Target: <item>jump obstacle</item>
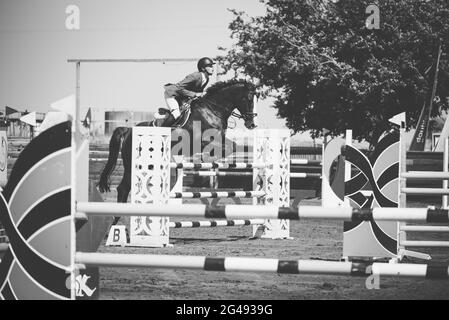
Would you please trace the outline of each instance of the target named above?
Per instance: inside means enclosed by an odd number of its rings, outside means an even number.
[[[176,268],[186,268],[213,271],[268,272],[300,274],[324,274],[361,276],[365,277],[371,275],[417,277],[433,279],[449,279],[449,267],[414,264],[398,264],[295,260],[231,257],[197,257],[154,255],[149,256],[95,253],[107,229],[106,216],[111,222],[113,215],[177,216],[181,215],[195,217],[241,219],[254,218],[271,219],[341,219],[352,221],[390,220],[395,219],[414,221],[449,221],[448,210],[381,208],[370,209],[307,207],[289,208],[272,205],[260,206],[227,206],[223,208],[208,208],[203,205],[191,205],[129,204],[106,203],[98,202],[88,202],[88,140],[76,141],[80,135],[71,135],[71,125],[67,122],[52,127],[31,141],[17,161],[1,199],[0,217],[12,242],[0,265],[0,296],[5,299],[80,299],[99,296],[99,279],[98,266]],[[51,179],[43,179],[51,168],[58,168]],[[84,290],[76,290],[75,281],[85,284]],[[56,237],[59,241],[51,241],[52,246],[48,248],[49,240]],[[160,174],[159,179],[166,181],[164,176]],[[29,192],[30,188],[36,191],[34,195]],[[30,184],[29,188],[22,188],[26,183]],[[49,212],[55,213],[51,218]]]
[[[178,157],[178,162],[170,162],[170,169],[177,169],[177,180],[173,189],[170,194],[170,198],[180,199],[185,198],[227,198],[232,197],[253,198],[253,203],[271,203],[278,202],[289,206],[289,182],[293,175],[289,171],[288,164],[302,164],[321,165],[321,160],[297,159],[290,159],[289,146],[289,132],[285,130],[257,130],[253,136],[253,162],[245,163],[230,163],[222,162],[200,163],[190,163],[182,162],[182,157]],[[186,174],[190,173],[207,176],[218,176],[221,172],[216,169],[253,169],[253,173],[241,172],[253,176],[253,191],[213,192],[182,192],[183,178]],[[262,224],[257,223],[256,219],[245,225],[253,225],[253,237],[257,234],[257,230],[262,226],[262,238],[281,239],[290,238],[288,221],[266,221]],[[134,232],[131,225],[130,245],[149,246],[164,246],[168,244],[168,237],[163,241],[151,241],[149,235],[147,243],[141,241],[135,242]],[[211,225],[206,222],[195,221],[194,225],[198,227],[237,226],[233,221],[224,221],[217,225]],[[292,177],[320,177],[320,174],[295,173]],[[147,167],[147,163],[146,164],[132,165],[133,171],[132,176],[135,176],[137,167]],[[145,128],[133,137],[136,142],[144,134]],[[217,170],[208,172],[194,171],[186,171],[185,169],[199,170],[204,169]],[[191,225],[188,221],[179,223],[178,227]],[[154,226],[148,226],[147,230],[155,231],[158,225]],[[131,187],[131,195],[138,185],[133,183]],[[225,172],[226,175],[233,175],[238,172]],[[143,222],[133,224],[141,226]],[[166,230],[163,224],[159,227]],[[163,158],[166,155],[157,155]],[[168,226],[172,225],[167,220]],[[159,234],[165,234],[165,230]],[[144,198],[149,199],[146,194]],[[143,233],[139,228],[138,232]],[[151,171],[148,176],[152,175]],[[162,189],[160,192],[165,193]]]
[[[289,149],[290,143],[288,130],[257,130],[254,139],[253,161],[249,163],[223,163],[219,162],[203,163],[194,163],[174,162],[170,161],[170,149],[165,145],[171,142],[171,132],[162,127],[157,134],[158,128],[151,132],[142,127],[142,129],[133,130],[131,197],[131,203],[137,203],[154,202],[162,204],[168,204],[170,197],[180,199],[184,196],[195,198],[208,197],[212,198],[234,196],[245,196],[253,198],[253,203],[258,203],[288,206],[290,201],[289,190],[290,153]],[[194,169],[253,169],[253,191],[247,192],[240,192],[186,193],[182,193],[182,185],[183,169]],[[130,217],[130,246],[169,246],[169,217],[164,217],[150,221],[146,218]],[[268,220],[263,224],[264,229],[261,237],[274,239],[289,238],[289,220]],[[176,169],[178,178],[173,189],[169,190],[170,169]],[[147,170],[156,166],[158,170]],[[151,184],[152,188],[141,187]]]
[[[398,134],[390,134],[380,141],[370,160],[357,150],[351,147],[351,132],[347,131],[347,139],[334,139],[330,144],[323,159],[323,182],[322,186],[323,206],[331,206],[336,205],[369,208],[373,206],[388,206],[405,208],[406,194],[444,194],[445,192],[436,192],[422,188],[411,192],[404,186],[407,178],[429,179],[436,178],[442,179],[448,176],[443,172],[406,172],[406,150],[404,144],[404,138],[405,128],[401,127]],[[348,260],[352,257],[365,257],[375,259],[385,258],[400,261],[406,256],[410,256],[430,260],[430,255],[408,250],[405,247],[449,247],[449,241],[411,241],[406,239],[406,232],[448,232],[449,228],[445,226],[407,226],[404,222],[394,223],[372,221],[363,223],[345,223],[344,230],[344,255]],[[340,174],[340,179],[334,180],[341,185],[338,193],[328,182],[330,163],[341,151],[345,158],[345,167],[344,174]],[[445,170],[447,173],[447,159],[449,153],[446,148],[445,156]],[[358,172],[353,175],[355,167]],[[369,182],[370,188],[366,188]],[[430,220],[424,223],[432,223]],[[442,221],[437,223],[447,223]]]
[[[442,172],[434,171],[413,171],[407,172],[405,164],[401,166],[401,188],[400,195],[401,207],[406,207],[406,199],[407,195],[442,195],[442,208],[448,208],[448,199],[449,191],[448,187],[449,173],[449,141],[446,137],[444,141],[443,162]],[[427,240],[423,241],[411,240],[407,240],[407,232],[449,232],[449,226],[427,226],[420,225],[408,226],[404,223],[399,224],[398,239],[398,259],[402,259],[404,255],[427,260],[431,259],[430,254],[407,250],[406,248],[436,248],[449,248],[449,241],[433,241]],[[406,180],[443,180],[443,188],[406,188]],[[404,147],[401,154],[401,159],[402,163],[406,163],[406,152]],[[401,137],[404,137],[404,129],[401,129]]]
[[[368,253],[362,246],[362,251],[356,251],[360,248],[355,249],[351,244],[347,250],[347,257],[362,256],[366,257],[370,256],[374,258],[391,258],[401,260],[402,256],[401,257],[402,252],[400,250],[401,246],[408,246],[419,245],[415,242],[409,242],[401,241],[401,239],[397,239],[398,231],[404,231],[404,229],[398,229],[397,223],[396,223],[392,225],[391,224],[390,229],[393,229],[391,239],[393,239],[392,245],[387,242],[381,243],[380,248],[371,251],[375,253]],[[387,142],[384,142],[384,150],[390,150],[391,156],[396,157],[396,162],[392,162],[393,166],[386,171],[397,168],[396,176],[392,178],[397,180],[399,177],[399,167],[393,164],[398,163],[398,160],[400,140],[393,142],[387,140]],[[360,243],[365,246],[365,242],[361,241],[358,236],[355,236],[356,241],[351,241],[350,242],[351,238],[346,240],[346,243]],[[442,242],[437,242],[428,242],[429,247],[442,246],[446,245]],[[369,168],[365,168],[365,174],[369,176]],[[379,232],[377,230],[377,236],[375,232],[372,237],[378,236]],[[389,197],[394,198],[398,196],[393,194]],[[386,249],[389,250],[389,254],[385,254]],[[357,164],[357,161],[352,160],[354,164]],[[375,242],[380,239],[373,239],[373,242]],[[323,190],[323,194],[325,194],[327,190]],[[386,155],[382,155],[382,157],[386,158]],[[444,228],[439,230],[443,232]],[[347,172],[351,172],[350,168]],[[376,227],[380,230],[381,227]],[[172,167],[176,167],[173,164]],[[382,228],[386,228],[383,225]],[[385,247],[382,247],[385,243]],[[332,159],[334,157],[329,157]],[[444,222],[443,220],[439,222]],[[421,245],[425,243],[420,243]],[[340,149],[337,150],[340,152]],[[199,169],[201,166],[198,166]],[[371,222],[368,223],[372,224]],[[431,230],[432,228],[428,229]],[[397,147],[391,147],[396,146]],[[354,157],[354,155],[351,156]]]
[[[359,236],[355,236],[355,240],[350,238],[344,242],[352,245],[347,245],[347,253],[344,257],[365,256],[376,258],[385,257],[400,260],[405,256],[413,256],[427,259],[431,259],[429,255],[425,255],[406,250],[405,247],[449,247],[449,242],[443,241],[410,241],[405,238],[407,231],[420,231],[416,228],[407,230],[402,223],[399,225],[395,224],[388,227],[382,226],[377,226],[378,230],[387,229],[387,232],[383,238],[388,240],[377,239],[373,239],[373,242],[385,242],[378,249],[368,252],[363,248],[354,250],[352,243],[365,243],[360,241]],[[187,168],[194,169],[211,169],[232,167],[241,169],[255,167],[262,169],[267,166],[266,163],[241,163],[227,164],[217,163],[200,164],[188,163],[171,163],[170,168],[178,168],[178,179],[184,175],[183,169]],[[209,197],[214,198],[231,196],[235,195],[224,192],[220,193],[194,193],[172,192],[170,196],[178,199],[183,198],[198,198]],[[396,178],[400,179],[410,177],[427,178],[440,177],[446,177],[444,173],[432,172],[428,173],[420,172],[409,173],[405,172],[399,173]],[[385,145],[385,149],[389,148],[394,150],[392,154],[393,157],[398,157],[399,151],[404,152],[405,148],[399,149],[401,138],[396,143],[397,147],[391,148],[389,143]],[[438,230],[438,232],[446,232],[447,228],[433,228],[430,226],[425,226],[422,230],[425,232],[433,232],[433,230]],[[254,192],[241,192],[237,196],[263,196],[263,192],[258,193]],[[305,159],[298,159],[297,163],[312,163],[317,164],[322,161],[312,161]],[[332,193],[324,182],[322,194],[326,199],[326,194]],[[199,221],[195,221],[195,226],[200,227],[210,227],[208,223]],[[332,205],[342,205],[343,201],[334,199]],[[232,222],[222,222],[220,226],[233,226]],[[180,226],[190,226],[189,221],[178,224]],[[398,198],[398,194],[391,194],[390,199]],[[373,238],[378,237],[379,231],[373,233]],[[182,189],[182,177],[181,183],[177,182],[178,188]],[[322,176],[325,176],[324,171],[329,171],[329,166],[324,169]],[[216,170],[215,172],[206,173],[205,175],[210,175],[217,174]],[[401,188],[402,193],[407,192],[407,188]],[[420,190],[421,193],[427,192],[431,193],[434,190],[426,191]],[[395,160],[400,163],[405,164],[404,160]],[[323,149],[323,159],[325,155],[327,151]],[[345,172],[351,172],[350,168]],[[169,228],[171,224],[167,221]],[[348,229],[355,229],[353,226]],[[165,243],[169,243],[167,238]],[[142,242],[141,246],[146,246]],[[334,159],[331,155],[329,158]],[[253,237],[255,233],[253,229]],[[366,233],[366,229],[362,232]],[[160,245],[159,241],[156,245]]]

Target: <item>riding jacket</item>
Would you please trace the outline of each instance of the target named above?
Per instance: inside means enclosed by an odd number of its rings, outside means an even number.
[[[187,75],[184,79],[179,82],[175,84],[170,83],[165,85],[164,88],[168,96],[173,97],[177,100],[180,105],[189,99],[194,98],[196,93],[201,93],[207,85],[209,81],[209,78],[206,74],[206,82],[202,85],[203,79],[202,72],[194,72],[194,73]]]

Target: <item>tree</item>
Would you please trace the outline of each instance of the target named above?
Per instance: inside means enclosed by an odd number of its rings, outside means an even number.
[[[311,130],[313,137],[321,136],[325,127],[332,136],[343,134],[346,129],[353,129],[354,138],[375,143],[381,133],[390,128],[388,120],[391,116],[406,111],[408,128],[416,123],[422,106],[433,83],[429,70],[436,57],[439,44],[443,46],[437,92],[438,100],[434,113],[448,107],[449,93],[449,64],[448,60],[449,28],[449,3],[445,0],[379,0],[376,4],[380,11],[380,28],[371,30],[364,26],[368,16],[366,9],[373,1],[357,0],[261,0],[267,8],[265,16],[249,17],[243,12],[232,10],[234,18],[229,27],[235,44],[218,58],[223,68],[224,73],[234,69],[237,75],[244,74],[260,82],[262,96],[274,96],[278,116],[285,118],[287,126],[295,132]]]

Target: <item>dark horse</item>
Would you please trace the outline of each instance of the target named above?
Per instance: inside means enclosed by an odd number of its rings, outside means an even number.
[[[233,115],[243,119],[246,128],[251,129],[255,128],[254,119],[256,115],[254,112],[254,99],[256,88],[253,84],[244,81],[233,80],[225,82],[219,82],[211,86],[204,97],[194,100],[191,104],[191,113],[189,118],[183,127],[189,134],[191,151],[193,148],[194,139],[201,139],[193,129],[194,120],[201,122],[201,133],[208,129],[216,129],[219,133],[223,140],[224,139],[229,118]],[[120,148],[121,139],[123,138],[121,154],[124,168],[124,174],[120,184],[117,188],[118,193],[117,202],[126,202],[131,188],[131,165],[132,143],[132,128],[122,127],[118,127],[114,131],[110,140],[108,160],[100,176],[99,187],[100,192],[110,191],[110,176],[113,172],[115,168]],[[137,126],[153,126],[152,122],[142,122]],[[241,114],[233,113],[236,108]],[[118,216],[113,224],[118,222]]]

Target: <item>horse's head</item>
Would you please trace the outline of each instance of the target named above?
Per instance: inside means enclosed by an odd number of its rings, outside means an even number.
[[[256,115],[255,110],[255,104],[256,86],[246,81],[233,79],[228,81],[220,82],[214,84],[207,90],[207,94],[204,99],[208,108],[213,109],[214,114],[222,113],[222,121],[226,123],[231,115],[244,120],[245,127],[249,129],[254,129],[256,126],[254,122]],[[233,112],[236,108],[240,113]]]
[[[245,127],[249,129],[253,129],[257,127],[254,121],[257,114],[255,111],[255,103],[256,91],[254,85],[246,82],[242,82],[237,86],[241,89],[235,91],[235,107],[241,114],[232,113],[235,117],[243,119]]]

